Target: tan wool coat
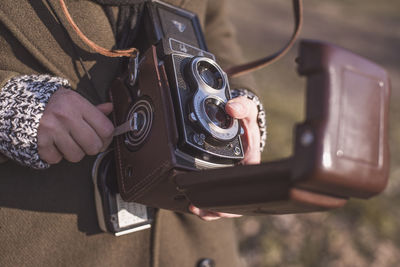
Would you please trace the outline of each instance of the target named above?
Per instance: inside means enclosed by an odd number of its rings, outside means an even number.
[[[116,237],[100,231],[97,222],[91,177],[91,168],[95,157],[87,157],[79,163],[69,163],[64,161],[45,170],[34,170],[20,165],[10,160],[0,165],[0,266],[126,266],[195,267],[200,259],[207,258],[213,259],[218,267],[231,267],[243,265],[239,259],[233,221],[224,219],[214,222],[205,222],[192,215],[184,215],[162,210],[157,213],[156,221],[151,230],[146,230],[120,237]],[[106,101],[106,91],[115,77],[121,60],[107,58],[92,51],[79,39],[67,22],[60,8],[58,0],[50,0],[55,10],[76,46],[77,50],[92,78],[95,87],[101,99],[96,98],[87,76],[79,63],[70,41],[45,0],[0,0],[0,89],[12,77],[24,74],[38,74],[44,73],[69,79],[73,89],[77,90],[95,104]],[[166,2],[182,7],[198,14],[206,36],[207,44],[211,52],[217,55],[217,60],[222,66],[226,66],[238,60],[239,50],[235,44],[231,27],[227,20],[225,0],[170,0]],[[103,47],[112,48],[116,43],[108,20],[101,6],[91,1],[79,0],[66,0],[68,7],[74,19],[84,33],[92,40]]]

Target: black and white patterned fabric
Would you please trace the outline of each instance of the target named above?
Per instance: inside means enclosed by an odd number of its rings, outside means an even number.
[[[24,165],[37,169],[49,168],[49,164],[39,158],[37,140],[37,134],[39,123],[44,111],[45,107],[53,93],[61,87],[70,88],[68,80],[58,77],[53,77],[49,75],[24,75],[13,78],[6,83],[0,92],[0,152],[10,158]]]
[[[260,131],[260,151],[262,152],[264,149],[266,144],[267,136],[267,132],[266,113],[262,103],[257,96],[252,92],[246,89],[232,89],[231,92],[231,96],[234,98],[240,96],[245,96],[256,104],[258,111],[257,121]]]

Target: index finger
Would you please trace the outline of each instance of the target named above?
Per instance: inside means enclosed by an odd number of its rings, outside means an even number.
[[[227,113],[234,118],[239,119],[248,119],[256,121],[258,111],[255,103],[246,97],[244,96],[239,96],[239,97],[232,99],[227,103],[225,108]]]
[[[94,106],[92,106],[86,110],[87,111],[83,113],[83,118],[93,129],[102,140],[104,144],[108,145],[111,142],[113,134],[114,128],[113,124],[107,116],[102,112]]]

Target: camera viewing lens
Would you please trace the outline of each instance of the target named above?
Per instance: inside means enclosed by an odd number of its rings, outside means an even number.
[[[206,113],[210,120],[217,126],[223,129],[227,129],[231,127],[233,122],[233,121],[232,117],[227,114],[224,109],[224,107],[218,100],[211,98],[205,100],[204,104]]]
[[[223,83],[223,78],[219,70],[214,66],[208,62],[204,61],[199,61],[197,65],[197,70],[201,78],[206,84],[215,89],[222,89]]]

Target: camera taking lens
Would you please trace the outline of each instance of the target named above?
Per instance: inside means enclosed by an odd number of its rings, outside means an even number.
[[[209,98],[204,101],[205,110],[208,117],[215,125],[223,129],[227,129],[231,127],[233,122],[233,118],[226,113],[225,110],[225,105],[220,101],[214,98]]]

